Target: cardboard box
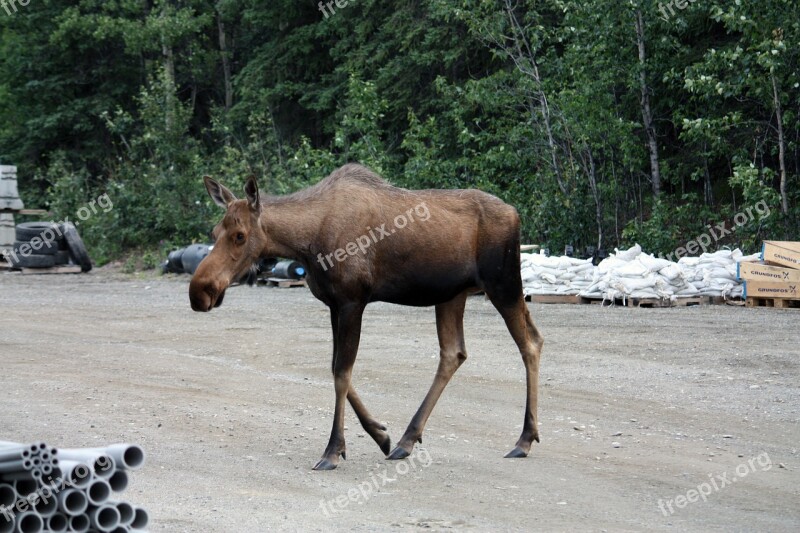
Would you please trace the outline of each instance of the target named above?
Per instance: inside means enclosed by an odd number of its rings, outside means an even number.
[[[757,263],[747,262],[743,262],[737,264],[737,276],[738,280],[776,282],[785,283],[787,282],[800,283],[800,270],[768,265],[762,262]]]
[[[800,299],[800,293],[798,290],[800,283],[783,283],[773,282],[751,281],[749,280],[744,282],[744,297],[749,298],[793,299]]]
[[[767,241],[780,247],[800,252],[800,242],[786,241]]]
[[[780,246],[774,241],[765,241],[762,250],[762,260],[766,261],[767,263],[796,269],[800,269],[800,251]]]

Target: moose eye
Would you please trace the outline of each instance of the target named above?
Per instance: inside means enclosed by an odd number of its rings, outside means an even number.
[[[236,234],[235,239],[236,243],[238,244],[242,244],[245,240],[245,235],[241,232],[240,232]]]

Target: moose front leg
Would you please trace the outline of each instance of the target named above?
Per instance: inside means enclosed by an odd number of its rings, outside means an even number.
[[[357,353],[360,338],[361,324],[364,306],[351,304],[332,310],[332,323],[334,331],[334,350],[332,368],[336,398],[333,425],[329,442],[322,457],[314,467],[314,470],[332,470],[338,466],[340,456],[346,459],[346,450],[344,434],[344,414],[348,393],[351,389],[351,382],[352,370]]]

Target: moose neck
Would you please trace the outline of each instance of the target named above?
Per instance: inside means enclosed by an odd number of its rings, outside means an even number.
[[[262,198],[261,204],[262,212],[260,219],[262,228],[269,238],[264,254],[274,257],[283,257],[306,263],[312,255],[311,251],[315,237],[319,235],[324,212],[316,202],[307,198],[296,198],[296,194],[286,196],[270,196]]]

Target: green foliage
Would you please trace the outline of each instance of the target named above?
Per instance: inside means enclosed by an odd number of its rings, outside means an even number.
[[[248,175],[255,175],[266,193],[285,194],[313,184],[343,163],[359,160],[395,183],[410,188],[481,188],[516,206],[522,217],[524,239],[560,251],[565,244],[613,247],[639,242],[650,251],[667,253],[745,208],[764,202],[771,216],[746,223],[726,245],[740,243],[752,250],[762,238],[799,238],[800,28],[794,1],[699,1],[663,21],[657,3],[562,0],[423,0],[401,4],[361,0],[325,18],[314,3],[291,0],[173,0],[100,2],[55,0],[30,4],[12,17],[0,17],[0,163],[18,165],[21,191],[28,207],[46,207],[63,220],[107,192],[114,208],[81,221],[81,231],[95,259],[103,261],[137,251],[132,268],[150,267],[168,247],[204,240],[220,213],[203,190],[202,175],[214,175],[238,193]],[[641,72],[646,82],[658,144],[663,194],[656,199],[651,192],[651,165],[642,113]],[[644,21],[645,60],[640,62],[633,22],[640,13]],[[782,213],[781,159],[785,172],[788,212]],[[785,139],[779,143],[778,110]]]
[[[676,249],[695,239],[700,235],[707,234],[709,224],[713,227],[717,224],[725,221],[731,214],[719,212],[703,206],[695,194],[688,194],[678,198],[660,198],[653,203],[650,215],[645,221],[631,221],[625,228],[622,234],[624,246],[631,246],[637,243],[641,245],[643,249],[655,254],[668,255]],[[728,241],[721,244],[730,244]]]

